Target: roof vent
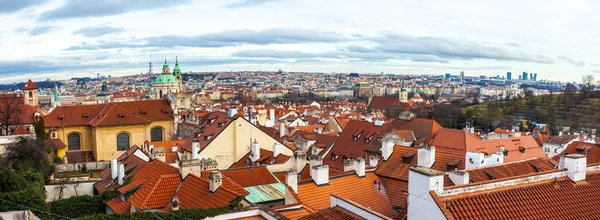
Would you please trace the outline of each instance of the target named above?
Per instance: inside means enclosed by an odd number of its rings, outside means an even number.
[[[521,146],[520,145],[519,150],[522,154],[523,153],[525,152],[525,148]]]

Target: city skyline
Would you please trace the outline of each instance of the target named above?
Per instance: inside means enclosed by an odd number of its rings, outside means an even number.
[[[0,26],[0,51],[11,51],[0,58],[0,81],[8,83],[25,81],[29,78],[37,80],[92,76],[96,73],[117,76],[147,72],[150,54],[156,68],[166,56],[172,64],[178,55],[184,72],[256,70],[275,71],[280,68],[287,71],[326,72],[355,72],[421,74],[436,74],[451,73],[456,76],[463,70],[467,76],[503,76],[512,71],[514,79],[522,72],[539,73],[538,79],[557,80],[568,82],[579,81],[583,75],[600,73],[600,65],[596,61],[594,32],[588,25],[598,25],[598,19],[591,16],[597,7],[593,2],[575,1],[566,5],[559,1],[541,3],[533,2],[521,3],[500,1],[483,3],[463,2],[444,3],[428,2],[413,3],[381,1],[365,3],[361,2],[266,0],[217,1],[173,1],[166,5],[161,1],[105,1],[104,5],[91,7],[83,1],[8,1],[0,12],[0,17],[7,25]]]

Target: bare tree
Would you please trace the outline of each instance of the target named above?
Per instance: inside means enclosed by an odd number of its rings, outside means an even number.
[[[0,94],[0,127],[4,132],[5,135],[8,135],[10,130],[9,130],[11,125],[16,125],[20,123],[19,115],[23,112],[23,100],[19,92],[14,94]]]

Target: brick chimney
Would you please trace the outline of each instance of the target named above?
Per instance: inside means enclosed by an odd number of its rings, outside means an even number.
[[[450,171],[449,173],[449,177],[455,185],[461,185],[468,184],[470,179],[469,174],[468,172],[464,171]]]
[[[429,146],[426,145],[418,147],[418,164],[416,165],[423,167],[431,168],[435,161],[435,147],[433,146]]]
[[[326,165],[318,165],[316,166],[312,166],[311,169],[313,175],[312,177],[316,185],[320,186],[322,185],[326,185],[328,184],[329,176],[329,167]]]
[[[201,171],[200,162],[201,161],[197,160],[190,159],[180,160],[180,171],[181,177],[182,179],[186,177],[188,174],[192,174],[197,176],[198,177],[202,176],[201,175]]]
[[[581,154],[570,154],[565,156],[564,161],[564,167],[562,167],[567,169],[567,176],[574,182],[579,182],[577,181],[585,180],[586,176],[587,162],[586,156]]]
[[[296,193],[298,193],[298,177],[296,172],[294,171],[288,171],[286,174],[286,184],[291,187],[294,191]]]
[[[154,147],[151,154],[153,158],[160,161],[165,162],[166,158],[165,157],[165,149],[162,147],[156,147],[155,149]]]
[[[365,175],[365,170],[366,166],[364,158],[360,157],[354,159],[354,168],[356,175],[360,177],[364,177]]]
[[[343,160],[343,166],[344,172],[353,170],[354,169],[353,164],[353,159],[351,158],[347,158]]]
[[[209,190],[214,193],[222,184],[222,176],[220,172],[218,171],[210,171],[209,176]]]

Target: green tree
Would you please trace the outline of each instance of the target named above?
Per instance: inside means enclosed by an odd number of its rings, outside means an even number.
[[[582,79],[581,90],[583,94],[584,94],[586,99],[589,99],[591,93],[595,87],[595,80],[593,75],[590,74],[585,76]]]
[[[35,138],[20,137],[17,143],[9,145],[6,149],[4,157],[6,165],[11,168],[21,170],[32,169],[36,170],[43,171],[47,178],[51,172],[51,168],[49,159],[49,149],[45,144],[44,140],[34,139]]]
[[[41,117],[36,117],[34,127],[36,135],[36,138],[40,140],[44,140],[46,139],[46,135],[45,128],[44,119]]]

